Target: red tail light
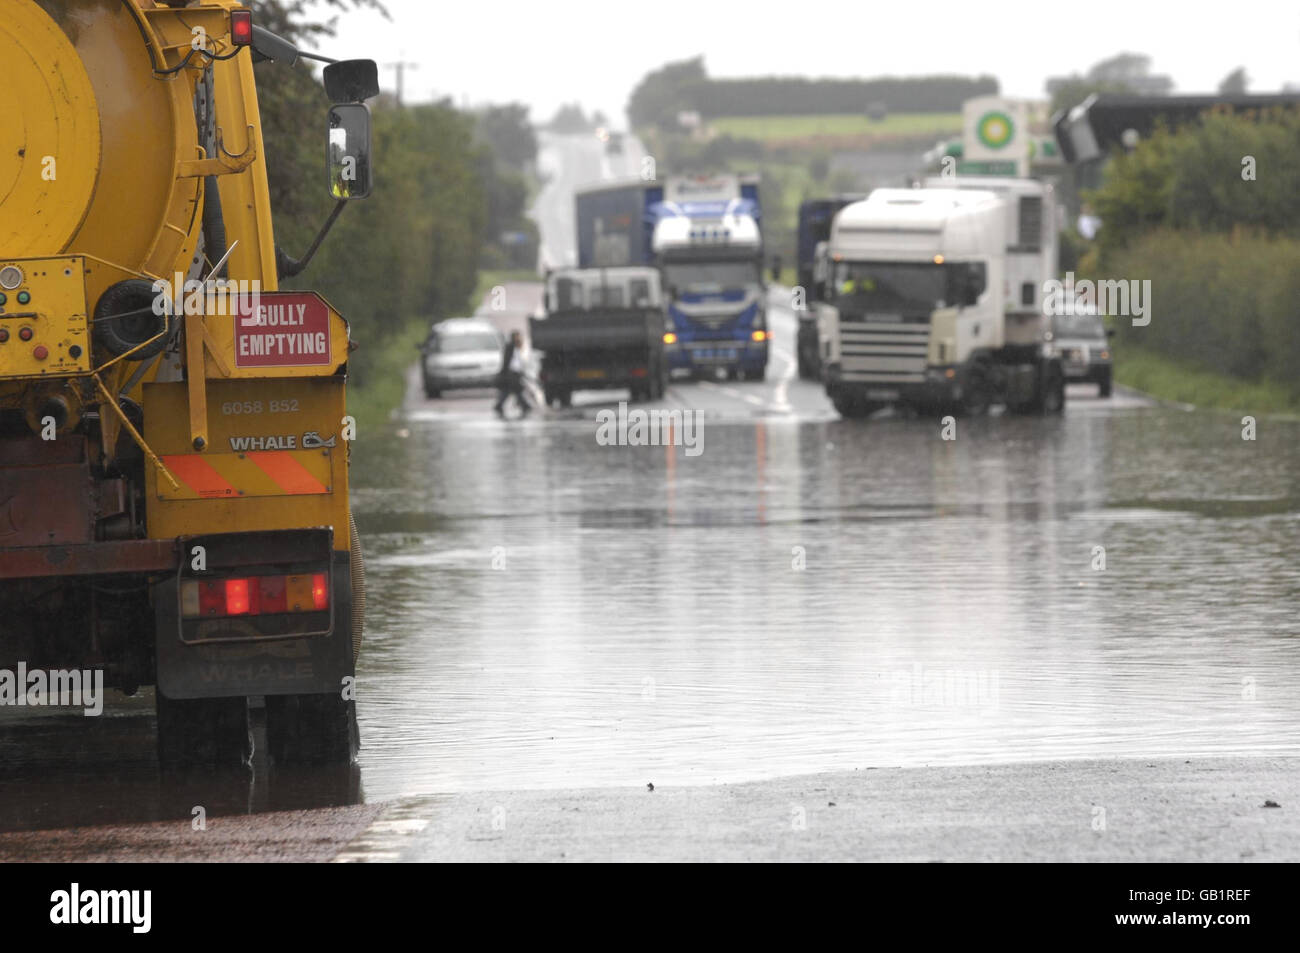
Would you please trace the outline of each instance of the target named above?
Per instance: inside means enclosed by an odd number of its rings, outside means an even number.
[[[325,574],[315,574],[312,579],[312,594],[314,609],[321,610],[328,608],[329,603],[328,588]]]
[[[232,43],[238,47],[251,45],[253,40],[253,27],[251,11],[232,11],[230,15],[230,27]]]
[[[227,579],[225,583],[225,611],[227,615],[238,615],[249,614],[251,610],[250,587],[248,579]]]

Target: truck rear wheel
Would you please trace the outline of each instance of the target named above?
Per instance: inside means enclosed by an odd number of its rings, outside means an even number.
[[[254,751],[246,697],[200,699],[169,699],[159,689],[156,694],[158,764],[164,769],[185,768],[233,768],[249,762]]]
[[[267,717],[267,743],[272,760],[278,764],[308,764],[345,763],[354,759],[359,748],[359,733],[356,720],[355,701],[343,698],[341,692],[332,693],[271,696],[266,697]]]

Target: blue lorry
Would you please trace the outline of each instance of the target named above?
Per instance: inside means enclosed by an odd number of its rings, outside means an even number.
[[[768,333],[765,290],[761,270],[762,255],[761,214],[757,176],[726,175],[708,176],[673,176],[661,182],[636,181],[579,191],[575,201],[579,268],[595,268],[650,264],[660,268],[668,303],[669,327],[665,355],[671,368],[697,375],[724,372],[729,379],[763,379],[768,359]]]

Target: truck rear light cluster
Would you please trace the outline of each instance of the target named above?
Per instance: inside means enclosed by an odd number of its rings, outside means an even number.
[[[201,618],[266,615],[299,612],[317,612],[329,609],[329,587],[326,573],[290,575],[272,575],[181,581],[181,605],[183,618]]]

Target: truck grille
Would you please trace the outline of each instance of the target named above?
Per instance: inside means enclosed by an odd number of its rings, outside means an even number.
[[[850,381],[889,383],[923,383],[926,365],[929,330],[929,321],[900,321],[896,319],[888,322],[876,321],[845,322],[840,324],[841,348],[841,368],[843,380]]]

